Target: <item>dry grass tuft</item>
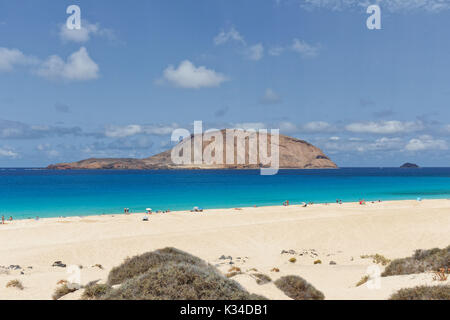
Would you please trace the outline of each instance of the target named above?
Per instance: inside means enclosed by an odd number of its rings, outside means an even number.
[[[373,263],[378,264],[382,264],[380,265],[384,266],[388,265],[391,261],[391,260],[387,258],[382,255],[378,254],[374,254],[376,255],[362,255],[361,257],[362,259],[366,259],[371,258]]]
[[[433,279],[433,280],[438,281],[445,281],[449,278],[448,277],[447,273],[450,273],[450,268],[447,269],[447,270],[444,268],[440,268],[439,270],[434,272]]]
[[[318,290],[310,284],[305,280],[300,277],[296,276],[285,276],[275,281],[275,285],[289,297],[295,300],[322,300],[325,298],[322,292]]]
[[[276,273],[280,272],[280,269],[279,268],[275,268],[271,269],[271,272],[278,272]]]
[[[358,287],[364,284],[368,281],[370,277],[367,275],[366,275],[362,277],[356,285],[356,287]]]
[[[314,265],[318,264],[322,264],[322,261],[320,260],[315,260],[314,263]]]
[[[23,290],[24,288],[22,284],[19,280],[15,279],[10,281],[6,284],[6,288],[16,288],[20,290]]]
[[[52,297],[54,299],[52,300],[57,300],[66,295],[73,292],[77,291],[79,289],[73,288],[69,288],[66,283],[64,285],[57,287]]]
[[[293,257],[289,259],[289,262],[294,263],[298,260],[294,257]]]
[[[450,285],[439,285],[437,286],[419,286],[412,288],[402,289],[393,294],[389,299],[392,300],[450,300]]]

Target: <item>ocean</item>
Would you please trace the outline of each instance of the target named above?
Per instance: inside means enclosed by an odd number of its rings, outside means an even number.
[[[40,217],[76,216],[123,213],[123,208],[127,207],[132,212],[144,212],[147,207],[156,210],[187,210],[197,206],[205,209],[253,206],[280,205],[287,199],[292,203],[309,202],[321,203],[334,202],[338,199],[348,202],[363,199],[367,201],[384,200],[450,198],[450,168],[429,168],[411,169],[389,168],[343,168],[335,170],[282,170],[275,176],[261,176],[258,170],[197,170],[99,171],[95,170],[55,171],[40,169],[0,169],[0,215],[17,219]]]

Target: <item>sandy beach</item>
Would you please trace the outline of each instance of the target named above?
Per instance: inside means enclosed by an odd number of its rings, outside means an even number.
[[[380,254],[390,259],[411,256],[415,249],[443,248],[450,244],[450,200],[443,200],[369,202],[365,206],[356,203],[332,204],[316,204],[305,208],[299,205],[234,209],[213,209],[201,213],[177,212],[150,215],[148,223],[141,220],[145,214],[124,214],[14,221],[0,226],[0,266],[18,265],[17,270],[0,268],[0,299],[50,299],[59,281],[68,278],[67,268],[53,267],[54,261],[61,261],[68,266],[73,265],[81,266],[81,284],[94,280],[105,280],[111,268],[118,265],[127,257],[165,247],[175,247],[197,256],[216,266],[225,274],[233,266],[239,267],[245,273],[232,277],[250,292],[263,295],[270,299],[289,299],[272,283],[258,285],[252,275],[252,268],[267,275],[273,280],[285,275],[299,275],[323,292],[327,299],[386,299],[396,290],[421,284],[436,284],[431,273],[381,278],[380,287],[374,289],[363,285],[356,288],[356,284],[367,272],[367,268],[373,264],[371,259],[363,259],[362,255]],[[24,289],[6,288],[6,283],[16,278],[22,282]],[[79,291],[64,297],[68,299],[77,299],[81,295]],[[292,257],[296,258],[296,263],[288,262]],[[313,264],[317,260],[321,260],[322,264]],[[280,272],[273,272],[272,268],[278,268]]]

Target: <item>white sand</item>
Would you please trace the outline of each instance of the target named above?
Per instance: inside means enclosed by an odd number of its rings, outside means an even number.
[[[318,204],[304,208],[299,206],[209,210],[202,213],[178,212],[151,215],[149,222],[142,222],[143,214],[98,216],[14,221],[5,225],[0,225],[0,266],[20,265],[24,274],[18,270],[3,274],[0,268],[0,299],[50,299],[59,281],[70,276],[64,268],[52,267],[52,263],[59,260],[68,265],[82,265],[81,280],[83,284],[96,279],[104,280],[112,267],[120,264],[126,257],[169,246],[179,248],[208,261],[226,273],[231,266],[228,260],[219,260],[220,255],[232,256],[234,264],[247,273],[233,277],[250,291],[274,299],[288,299],[273,283],[258,285],[248,270],[255,268],[260,272],[268,275],[274,280],[283,275],[300,275],[324,293],[327,299],[386,299],[396,290],[421,284],[438,284],[430,274],[400,276],[381,278],[380,289],[371,289],[364,285],[359,287],[354,286],[372,264],[371,259],[361,259],[360,255],[380,253],[390,259],[410,256],[415,249],[443,248],[450,244],[450,200],[427,200],[422,202],[412,201],[396,201],[368,204],[364,206],[354,203],[322,205]],[[7,281],[18,278],[24,286],[24,290],[5,288]],[[307,252],[304,256],[285,254],[281,254],[281,250],[294,250],[298,253]],[[287,262],[293,255],[298,259],[296,263]],[[313,265],[315,259],[320,259],[323,264]],[[270,272],[273,267],[279,268],[280,272]],[[79,292],[67,297],[78,298]],[[91,267],[95,264],[100,264],[105,268]],[[337,265],[329,265],[329,261],[335,261]]]

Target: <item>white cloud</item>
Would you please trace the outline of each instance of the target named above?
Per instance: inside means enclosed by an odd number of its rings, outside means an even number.
[[[143,132],[143,130],[142,126],[138,125],[128,125],[126,126],[116,126],[108,127],[106,130],[105,134],[107,137],[114,138],[122,138],[132,136]]]
[[[69,56],[66,63],[63,59],[56,55],[50,56],[40,67],[37,71],[38,75],[49,78],[59,78],[69,80],[89,80],[98,78],[99,67],[90,57],[85,47],[81,47],[78,51]]]
[[[348,131],[356,133],[361,133],[384,134],[393,134],[413,132],[422,130],[425,128],[421,122],[412,122],[390,121],[382,121],[380,122],[354,123],[349,124],[344,128]]]
[[[448,145],[446,141],[444,140],[439,139],[435,139],[432,137],[428,135],[424,135],[418,138],[412,139],[411,139],[405,147],[405,150],[415,152],[413,151],[434,150],[448,150]]]
[[[254,130],[265,129],[267,128],[267,125],[265,123],[259,122],[247,122],[243,123],[237,123],[233,125],[232,124],[232,128],[237,129],[249,130],[254,129]]]
[[[65,42],[72,41],[72,42],[81,43],[86,42],[90,40],[91,36],[95,35],[96,36],[105,36],[113,40],[114,36],[112,31],[108,29],[101,28],[99,24],[92,24],[85,20],[83,20],[81,25],[81,29],[68,29],[66,24],[61,25],[59,35],[61,40]]]
[[[223,45],[229,42],[234,42],[239,44],[242,48],[241,54],[243,54],[247,59],[257,61],[263,58],[264,54],[264,48],[263,44],[259,43],[252,45],[248,45],[245,40],[243,36],[233,27],[232,27],[227,31],[222,30],[213,40],[216,46]]]
[[[448,132],[449,134],[450,132],[450,124],[449,124],[445,126],[444,127],[444,131]]]
[[[264,48],[262,44],[260,43],[255,45],[254,45],[247,48],[246,51],[246,55],[248,59],[256,61],[261,60],[264,54]]]
[[[280,46],[276,46],[278,47],[273,47],[269,49],[269,55],[274,56],[278,56],[282,54],[285,50],[286,49]]]
[[[314,121],[312,122],[306,123],[306,124],[302,126],[302,128],[304,131],[311,132],[323,132],[330,131],[332,130],[332,126],[328,123],[323,121]]]
[[[179,127],[176,123],[169,125],[137,125],[135,124],[123,126],[109,126],[105,132],[105,136],[111,138],[123,138],[133,136],[138,134],[157,135],[163,136],[164,135],[170,135],[173,131]]]
[[[217,87],[228,79],[222,74],[218,73],[211,69],[207,69],[205,66],[196,67],[191,61],[185,60],[176,68],[172,65],[165,69],[163,73],[163,78],[174,86],[184,88],[192,88],[196,89],[204,87]]]
[[[338,11],[357,8],[364,9],[373,4],[378,4],[382,9],[386,9],[391,12],[403,12],[419,10],[434,13],[450,9],[450,0],[372,0],[300,0],[302,8],[320,8]]]
[[[264,94],[260,100],[261,103],[264,104],[276,104],[282,101],[280,97],[273,89],[269,88],[267,88]]]
[[[245,45],[246,43],[242,35],[233,27],[231,27],[230,30],[226,31],[222,30],[213,40],[215,45],[221,45],[226,43],[230,41],[235,41]]]
[[[287,134],[291,133],[295,133],[299,131],[299,130],[298,126],[291,122],[287,121],[283,121],[278,124],[279,128],[281,132]]]
[[[298,53],[303,57],[314,57],[318,55],[319,48],[320,47],[309,44],[307,42],[295,38],[293,41],[291,48],[294,51]]]
[[[0,47],[0,72],[8,71],[12,71],[15,65],[27,65],[37,63],[37,59],[29,56],[24,55],[20,50],[15,49],[11,49]]]
[[[19,154],[9,149],[4,148],[0,148],[0,157],[15,158],[16,158],[20,155]]]

